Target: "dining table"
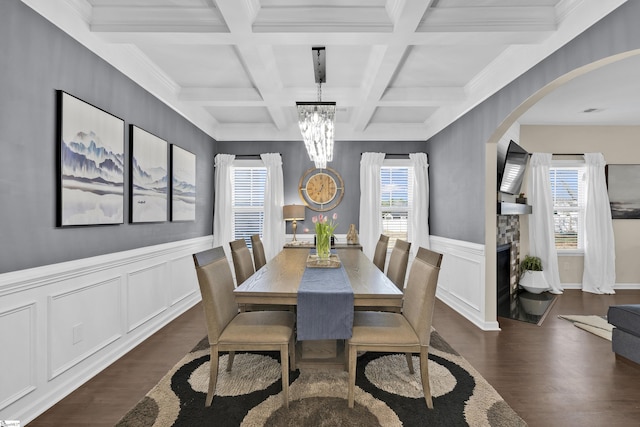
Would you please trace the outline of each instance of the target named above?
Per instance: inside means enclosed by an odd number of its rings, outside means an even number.
[[[313,273],[315,277],[321,277],[326,272],[328,278],[334,269],[329,266],[325,268],[309,263],[314,251],[303,250],[286,247],[233,291],[241,311],[247,306],[286,306],[295,311],[298,310],[298,293],[305,273]],[[361,250],[335,249],[332,256],[339,261],[339,265],[343,268],[353,295],[353,309],[379,309],[399,311],[402,306],[403,294],[393,282],[379,269],[373,263]],[[301,340],[297,337],[297,368],[304,367],[331,366],[346,370],[346,359],[343,339]]]

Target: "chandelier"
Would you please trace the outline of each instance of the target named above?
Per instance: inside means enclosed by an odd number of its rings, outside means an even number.
[[[314,63],[315,80],[318,86],[318,102],[296,102],[298,113],[298,117],[299,127],[310,159],[314,164],[316,168],[326,168],[328,162],[332,161],[333,157],[334,133],[334,126],[336,106],[336,102],[322,102],[321,98],[322,94],[321,84],[326,82],[325,61],[325,47],[312,47]]]

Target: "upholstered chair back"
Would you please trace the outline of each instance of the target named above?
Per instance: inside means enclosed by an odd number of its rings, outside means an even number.
[[[244,239],[240,239],[230,242],[230,244],[236,279],[237,286],[239,286],[255,272],[251,254]]]
[[[218,247],[193,255],[206,319],[208,335],[210,345],[217,344],[221,333],[227,325],[238,313],[238,309],[233,292],[234,285],[229,264],[222,247]]]
[[[424,248],[420,247],[411,267],[407,284],[404,293],[402,313],[411,325],[419,337],[420,345],[428,346],[430,341],[431,328],[437,283],[442,259],[442,254],[437,253]]]
[[[400,290],[404,290],[404,285],[406,274],[411,243],[400,239],[397,239],[391,254],[387,271],[387,276]]]
[[[255,234],[251,236],[251,238],[253,255],[255,267],[256,271],[266,264],[266,258],[263,245],[261,240],[259,234]]]
[[[383,234],[381,234],[377,243],[376,246],[373,258],[373,262],[380,270],[380,271],[384,272],[389,237]]]

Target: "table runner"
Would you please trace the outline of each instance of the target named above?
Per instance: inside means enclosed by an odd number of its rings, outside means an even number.
[[[297,295],[297,340],[348,339],[352,336],[354,295],[346,271],[342,265],[338,268],[306,268],[301,279]]]

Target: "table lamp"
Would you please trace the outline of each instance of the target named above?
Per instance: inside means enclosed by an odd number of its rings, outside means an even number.
[[[292,242],[297,241],[296,236],[297,224],[297,220],[305,220],[305,205],[284,205],[283,208],[283,216],[285,221],[293,221],[292,223],[293,237]]]

